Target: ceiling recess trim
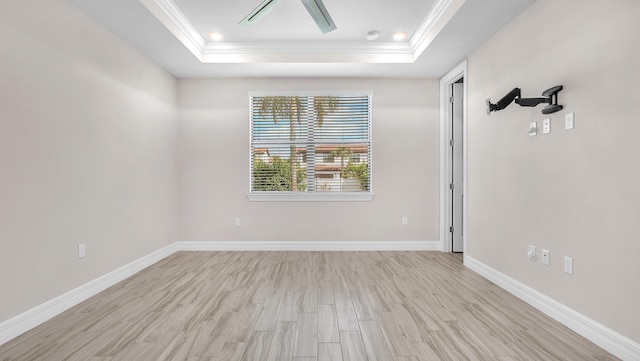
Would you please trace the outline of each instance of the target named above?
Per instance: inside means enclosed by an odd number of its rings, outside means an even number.
[[[438,0],[409,41],[400,42],[345,42],[341,43],[315,42],[281,42],[223,43],[208,41],[202,36],[172,0],[139,0],[201,63],[414,63],[459,10],[466,0]]]

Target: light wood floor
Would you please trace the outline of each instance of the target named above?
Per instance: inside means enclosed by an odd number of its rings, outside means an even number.
[[[434,252],[179,252],[0,347],[0,360],[78,360],[82,361],[151,360],[225,361],[230,360],[308,361],[350,361],[503,360],[616,360],[616,358],[462,266],[461,256]]]

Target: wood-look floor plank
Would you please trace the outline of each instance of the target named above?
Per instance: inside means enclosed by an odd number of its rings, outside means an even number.
[[[292,321],[288,321],[284,322],[278,322],[274,334],[267,360],[270,361],[291,361],[293,356],[293,349],[295,341],[296,331],[296,322]]]
[[[344,361],[366,361],[368,360],[365,348],[362,339],[362,334],[358,331],[341,331],[340,333],[342,354]]]
[[[420,330],[413,315],[410,313],[404,304],[392,304],[391,307],[391,314],[402,331],[402,334],[411,342],[418,342],[423,341]]]
[[[268,297],[265,302],[264,306],[254,329],[261,331],[267,331],[274,330],[276,326],[278,318],[280,308],[281,304],[281,299],[278,295],[274,297]]]
[[[440,330],[442,326],[435,312],[425,300],[429,300],[429,295],[425,292],[420,292],[419,295],[412,296],[404,305],[413,318],[416,324],[419,328],[421,332]]]
[[[318,287],[311,287],[306,288],[302,297],[302,306],[303,312],[307,313],[312,312],[317,312],[318,300]]]
[[[318,305],[318,342],[331,343],[340,342],[338,325],[336,313],[334,305],[328,304]]]
[[[324,278],[320,280],[320,285],[318,299],[318,304],[324,304],[322,305],[330,304],[334,304],[334,291],[331,280],[331,275],[329,274]]]
[[[350,330],[359,330],[359,326],[356,314],[355,313],[351,299],[347,298],[340,297],[335,299],[335,303],[337,318],[338,320],[339,330],[343,331]]]
[[[333,275],[331,280],[333,287],[334,298],[345,298],[349,297],[349,290],[346,283],[344,279],[341,275]]]
[[[240,361],[245,350],[247,343],[245,342],[226,342],[223,347],[220,354],[216,358],[216,360],[236,361]]]
[[[358,320],[361,321],[375,320],[375,313],[373,308],[370,303],[369,298],[365,290],[357,290],[355,291],[351,291],[350,294],[352,301],[353,306]]]
[[[304,312],[302,301],[302,297],[303,295],[301,291],[286,291],[281,305],[280,312],[278,317],[278,321],[297,321],[298,314]]]
[[[343,361],[341,346],[342,345],[338,342],[334,343],[318,343],[318,361]]]
[[[443,360],[443,358],[430,347],[428,343],[424,342],[416,342],[411,344],[413,352],[416,356],[415,357],[420,361]]]
[[[248,304],[244,309],[233,313],[233,326],[227,335],[227,342],[247,342],[262,311],[262,305],[258,304]]]
[[[162,343],[145,343],[149,347],[144,355],[148,361],[165,359],[178,360],[176,359],[184,360],[195,354],[194,350],[194,346],[196,339],[195,337],[190,337],[189,333],[179,332],[173,334],[173,340],[166,344],[163,351],[158,345]],[[144,360],[137,354],[132,352],[132,357],[122,357],[123,360],[132,359]],[[158,355],[156,350],[161,350],[163,352]]]
[[[317,357],[317,345],[318,341],[317,334],[317,320],[318,316],[317,313],[301,313],[298,317],[296,328],[296,337],[293,357]]]
[[[267,359],[269,349],[271,345],[271,340],[273,335],[273,331],[255,331],[251,336],[248,342],[243,355],[241,359],[243,361],[266,361]]]
[[[382,296],[379,288],[374,284],[365,286],[365,291],[367,295],[374,312],[390,312],[390,307]]]
[[[386,339],[391,347],[392,353],[395,356],[412,356],[409,339],[404,335],[403,331],[397,323],[394,315],[390,312],[377,313],[377,318],[383,330]]]
[[[435,252],[257,252],[178,252],[72,308],[0,347],[0,361],[154,361],[158,360],[215,361],[260,360],[275,361],[336,361],[359,360],[419,361],[432,360],[482,360],[525,361],[555,360],[606,361],[618,359],[466,268],[460,255]]]
[[[391,351],[378,322],[374,320],[369,321],[360,321],[360,325],[363,341],[368,357],[369,361],[384,361],[393,359]]]

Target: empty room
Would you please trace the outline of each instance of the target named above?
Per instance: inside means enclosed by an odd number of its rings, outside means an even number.
[[[0,361],[60,361],[174,360],[197,361],[262,360],[266,361],[609,360],[640,361],[640,172],[640,120],[636,113],[640,103],[640,2],[633,0],[341,0],[21,0],[0,4]]]

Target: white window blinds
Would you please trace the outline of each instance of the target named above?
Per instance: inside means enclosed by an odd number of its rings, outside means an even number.
[[[371,192],[371,95],[316,95],[302,96],[298,95],[250,96],[251,112],[251,192],[315,192]]]

